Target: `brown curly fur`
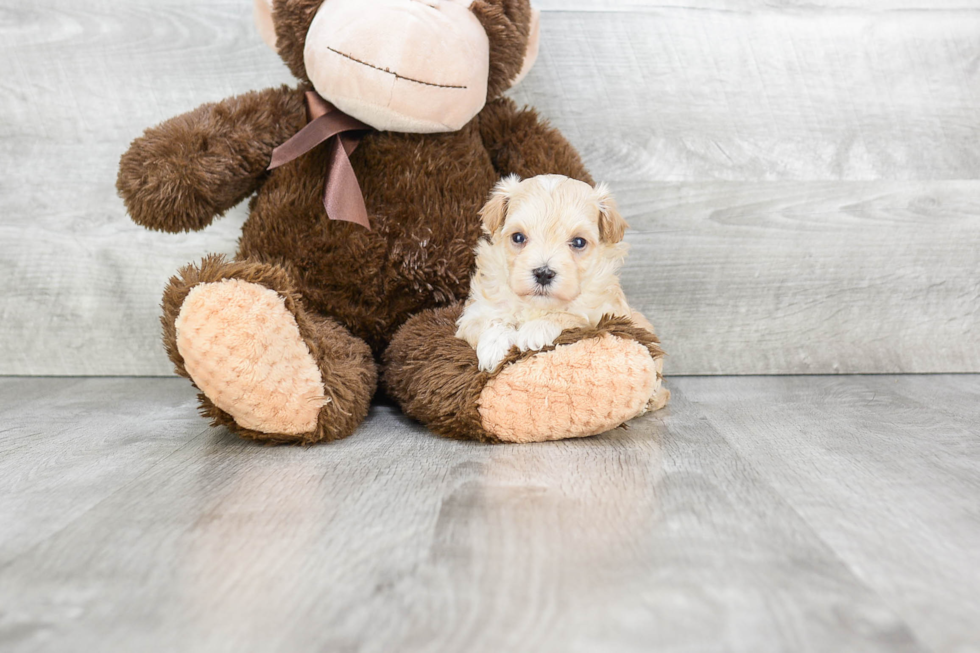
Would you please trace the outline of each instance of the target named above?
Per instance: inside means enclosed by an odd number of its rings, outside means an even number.
[[[483,428],[478,403],[481,393],[486,384],[508,365],[536,355],[534,351],[520,352],[515,347],[493,373],[479,372],[476,352],[466,342],[455,337],[457,320],[463,309],[462,303],[426,311],[412,317],[399,329],[385,353],[383,381],[386,392],[397,400],[407,415],[425,424],[436,433],[447,437],[497,443],[498,439]],[[625,340],[635,340],[647,348],[654,360],[664,355],[654,334],[635,326],[626,318],[605,315],[596,327],[566,330],[549,346],[541,351],[551,351],[559,346],[608,335]]]
[[[305,83],[310,83],[305,70],[304,53],[307,34],[318,9],[322,5],[324,0],[273,0],[273,19],[277,37],[276,48],[280,56],[295,77]]]
[[[133,221],[150,229],[171,232],[199,230],[258,190],[265,177],[273,149],[304,126],[306,121],[305,107],[301,97],[286,86],[259,92],[251,92],[216,103],[209,103],[149,130],[134,142],[121,159],[116,187]]]
[[[452,438],[494,442],[499,441],[484,429],[478,409],[478,399],[490,376],[479,370],[475,350],[464,341],[455,337],[456,322],[462,310],[461,303],[446,307],[424,311],[412,317],[399,329],[385,353],[383,378],[384,390],[397,401],[407,415],[423,423],[435,433]]]
[[[326,148],[317,149],[270,173],[266,171],[272,150],[306,125],[304,92],[310,88],[302,63],[306,32],[322,0],[274,0],[278,53],[302,83],[298,88],[269,89],[206,105],[146,131],[122,158],[117,186],[134,221],[150,228],[174,232],[200,229],[254,192],[235,263],[212,257],[176,276],[164,295],[164,340],[178,373],[188,376],[176,348],[174,323],[184,298],[194,284],[228,278],[248,279],[278,291],[296,317],[303,337],[321,367],[330,405],[347,413],[324,411],[316,432],[297,438],[244,431],[202,395],[202,413],[246,437],[268,441],[322,441],[348,435],[364,417],[375,386],[376,372],[367,350],[380,359],[397,329],[420,311],[452,304],[466,297],[474,260],[473,249],[482,232],[478,212],[496,181],[503,175],[560,174],[593,183],[574,148],[531,109],[519,110],[511,100],[497,97],[519,73],[532,18],[527,0],[480,0],[473,6],[491,41],[490,99],[481,113],[459,131],[440,134],[368,133],[351,158],[368,207],[372,229],[327,219],[322,203]],[[424,360],[435,361],[445,354],[453,361],[473,352],[449,333],[441,342],[419,339],[410,354],[422,357],[412,362],[402,348],[389,353],[387,369],[399,400],[413,416],[432,415],[433,429],[442,434],[490,440],[473,421],[474,400],[485,378],[468,375],[462,366],[438,367],[432,374],[453,392],[430,414],[421,404],[441,401],[431,389],[421,398],[407,393],[399,360],[413,370]]]

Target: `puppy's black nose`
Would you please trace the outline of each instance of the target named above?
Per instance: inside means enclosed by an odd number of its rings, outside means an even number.
[[[548,266],[542,266],[532,271],[533,276],[539,285],[546,286],[550,284],[557,275],[557,273]]]

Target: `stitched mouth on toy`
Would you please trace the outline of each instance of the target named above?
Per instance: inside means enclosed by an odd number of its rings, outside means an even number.
[[[356,63],[381,72],[394,76],[395,78],[422,85],[439,88],[464,90],[468,88],[467,86],[433,83],[405,76],[398,73],[387,68],[383,68],[361,60],[349,54],[340,51],[328,46],[327,50]]]

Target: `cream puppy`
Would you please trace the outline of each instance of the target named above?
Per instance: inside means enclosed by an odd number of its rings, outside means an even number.
[[[481,212],[485,237],[476,248],[476,270],[471,282],[471,293],[458,323],[457,337],[467,341],[476,351],[481,371],[493,371],[515,345],[522,351],[548,347],[564,329],[596,325],[604,314],[633,317],[617,277],[629,247],[622,240],[627,226],[604,184],[596,187],[559,175],[543,175],[522,181],[515,175],[500,180]]]

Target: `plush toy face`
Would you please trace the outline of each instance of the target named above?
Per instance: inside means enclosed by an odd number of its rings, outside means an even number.
[[[343,111],[373,126],[383,125],[390,130],[413,132],[439,132],[459,129],[481,110],[486,100],[489,69],[489,41],[481,24],[467,6],[453,0],[329,0],[321,6],[307,36],[305,54],[307,73],[316,90]]]
[[[296,75],[309,81],[319,94],[345,112],[380,130],[422,133],[456,131],[468,122],[494,97],[526,75],[537,54],[537,15],[525,0],[331,0],[321,1],[299,0],[256,0],[256,16],[260,32],[269,42],[274,34],[276,47]]]

